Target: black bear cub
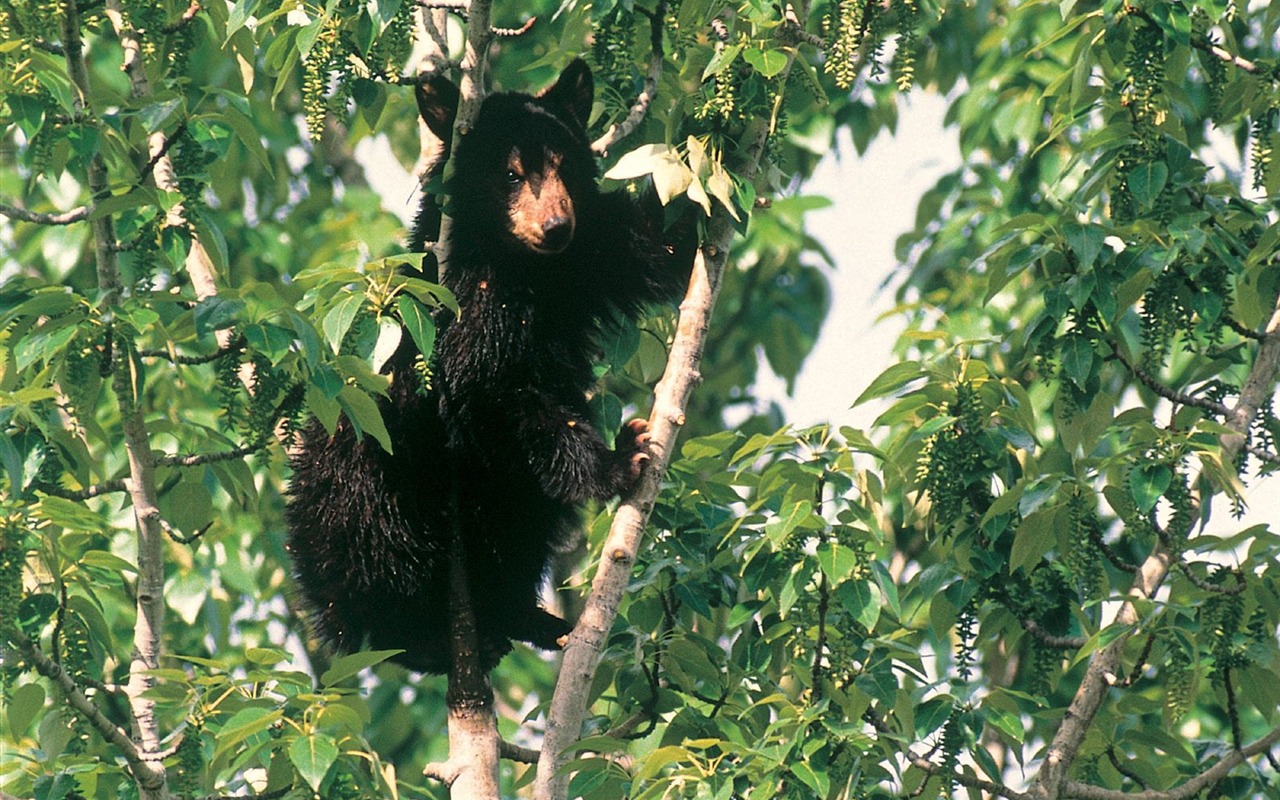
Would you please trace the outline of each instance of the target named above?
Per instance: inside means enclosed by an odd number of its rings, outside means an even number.
[[[611,451],[591,422],[587,404],[597,337],[618,312],[633,317],[644,303],[678,296],[692,265],[693,243],[664,246],[659,204],[639,202],[624,192],[601,192],[585,126],[594,96],[591,71],[577,59],[539,96],[503,92],[484,99],[476,125],[457,142],[450,211],[454,221],[446,281],[461,310],[443,324],[435,347],[433,389],[424,395],[413,371],[416,352],[408,335],[388,365],[393,384],[380,406],[395,449],[390,456],[369,437],[359,441],[345,421],[331,438],[316,422],[307,427],[295,458],[287,512],[288,546],[315,635],[344,652],[363,647],[406,650],[399,660],[418,671],[446,672],[451,664],[448,578],[450,543],[456,529],[461,537],[479,636],[480,662],[490,670],[518,639],[546,649],[557,648],[570,626],[539,607],[538,592],[554,545],[577,524],[582,501],[609,498],[632,485],[644,460],[647,435],[642,420],[623,426]],[[418,90],[423,120],[448,145],[458,100],[457,87],[440,77]],[[438,233],[439,212],[427,197],[412,240],[415,250]]]

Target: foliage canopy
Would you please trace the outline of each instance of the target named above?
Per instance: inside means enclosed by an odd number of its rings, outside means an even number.
[[[593,798],[939,796],[1152,798],[1276,796],[1280,731],[1280,536],[1272,524],[1232,525],[1245,491],[1280,465],[1273,405],[1280,368],[1280,6],[1223,0],[1047,3],[834,0],[786,10],[764,1],[546,1],[495,6],[499,35],[489,60],[491,89],[540,87],[576,54],[590,58],[600,80],[593,130],[605,136],[655,79],[656,101],[604,158],[610,179],[650,178],[663,196],[685,195],[737,233],[685,432],[593,683],[581,741],[566,754],[569,796]],[[0,635],[3,639],[0,797],[440,797],[448,791],[417,776],[445,755],[443,682],[416,680],[375,652],[335,659],[308,649],[305,625],[292,610],[281,514],[286,442],[304,414],[351,425],[391,449],[374,400],[387,386],[378,369],[405,334],[430,351],[437,312],[454,302],[421,255],[404,253],[402,224],[369,186],[357,144],[384,141],[406,169],[421,155],[410,88],[432,25],[456,63],[464,29],[460,3],[122,0],[0,0]],[[825,318],[832,265],[805,229],[804,181],[839,135],[861,148],[895,127],[904,91],[945,93],[965,162],[921,199],[916,226],[899,240],[898,311],[908,322],[898,355],[858,400],[886,402],[874,430],[792,429],[755,387],[762,367],[793,382]],[[672,340],[667,313],[606,344],[596,405],[607,429],[646,400]],[[536,746],[555,665],[522,650],[495,671],[503,736]],[[584,523],[583,551],[567,555],[557,602],[576,609],[614,510],[598,507]],[[515,766],[502,774],[507,794],[525,794],[535,771]]]

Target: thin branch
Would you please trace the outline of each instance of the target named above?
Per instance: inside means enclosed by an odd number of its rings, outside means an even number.
[[[494,27],[492,30],[495,36],[503,38],[512,38],[521,36],[530,31],[536,22],[537,16],[529,18],[524,24],[517,28],[502,28]]]
[[[804,43],[812,45],[821,51],[825,50],[827,43],[823,38],[806,30],[799,18],[792,4],[788,2],[784,11],[784,21],[781,32],[784,37],[794,43]]]
[[[499,740],[499,754],[501,758],[519,763],[532,764],[537,764],[541,754],[539,750],[524,747],[516,745],[505,740]]]
[[[1275,454],[1254,445],[1246,444],[1244,448],[1246,452],[1263,462],[1272,465],[1280,465],[1280,455]]]
[[[1083,637],[1061,636],[1053,634],[1045,630],[1033,619],[1023,619],[1019,621],[1023,628],[1037,640],[1051,647],[1067,650],[1078,650],[1086,644],[1087,640]]]
[[[1218,416],[1224,417],[1230,414],[1229,408],[1224,404],[1176,391],[1161,382],[1140,366],[1130,360],[1122,354],[1118,348],[1113,347],[1113,355],[1119,361],[1136,377],[1145,385],[1158,395],[1178,405],[1196,407],[1210,412]]]
[[[1224,62],[1235,66],[1246,72],[1255,75],[1262,75],[1266,73],[1257,63],[1234,54],[1217,44],[1208,36],[1194,36],[1190,42],[1192,46],[1215,57]]]
[[[1243,337],[1252,339],[1256,341],[1262,339],[1262,334],[1252,329],[1245,326],[1230,316],[1224,318],[1225,324],[1232,330],[1239,335]]]
[[[157,167],[162,159],[166,158],[171,148],[186,130],[188,119],[182,119],[172,132],[167,136],[160,135],[162,142],[159,147],[154,150],[147,163],[139,173],[144,178],[149,175],[154,175]]]
[[[659,0],[657,6],[650,16],[650,40],[651,56],[643,88],[622,122],[613,125],[598,139],[592,143],[593,152],[603,155],[612,146],[635,130],[643,120],[657,92],[658,83],[662,75],[664,55],[663,44],[664,19],[666,15],[666,0]]]
[[[687,293],[681,303],[677,327],[664,373],[656,388],[649,422],[651,459],[644,468],[637,483],[619,505],[605,542],[586,605],[565,647],[560,670],[547,717],[542,758],[539,762],[533,792],[534,800],[550,800],[565,796],[571,772],[560,768],[565,764],[564,751],[578,738],[587,708],[588,692],[632,570],[647,521],[653,509],[679,433],[685,422],[685,413],[693,388],[702,381],[699,368],[714,305],[718,296],[735,232],[733,219],[718,207],[708,224],[706,243],[697,251]],[[742,161],[736,172],[745,181],[751,181],[759,170],[769,131],[769,119],[751,120],[741,140]],[[795,54],[792,50],[777,78],[785,83]]]
[[[1107,789],[1072,780],[1064,780],[1062,787],[1063,796],[1079,798],[1083,800],[1190,800],[1225,777],[1237,766],[1258,755],[1267,753],[1280,742],[1280,727],[1276,727],[1259,740],[1244,748],[1232,749],[1224,754],[1216,756],[1213,764],[1204,771],[1180,785],[1168,790],[1150,790],[1135,792]]]
[[[82,221],[88,218],[92,210],[90,206],[81,206],[62,213],[47,213],[33,212],[25,209],[0,202],[0,215],[26,222],[45,225],[67,225]]]
[[[1193,585],[1204,591],[1216,594],[1233,595],[1242,593],[1247,585],[1239,572],[1235,573],[1238,582],[1232,585],[1218,585],[1205,580],[1194,574],[1187,563],[1179,561],[1175,564],[1179,570]]]
[[[1231,53],[1217,44],[1207,35],[1196,35],[1191,38],[1190,44],[1194,47],[1213,56],[1226,63],[1231,64],[1251,74],[1258,75],[1265,74],[1266,70],[1260,67],[1254,62]],[[1160,25],[1148,12],[1128,3],[1125,8],[1126,12],[1140,18],[1153,25]]]
[[[171,454],[159,456],[155,461],[156,465],[170,467],[192,467],[232,460],[239,459],[265,449],[272,442],[267,437],[259,441],[238,447],[228,451],[183,455]]]
[[[161,29],[164,34],[171,34],[180,30],[192,21],[202,9],[199,0],[192,0],[188,7],[179,18]]]
[[[137,352],[139,356],[145,358],[164,358],[175,364],[186,365],[200,365],[212,362],[224,356],[238,351],[245,346],[246,341],[242,334],[210,354],[191,356],[178,354],[167,349],[142,349]]]
[[[1123,682],[1122,686],[1131,686],[1139,680],[1147,664],[1156,639],[1155,633],[1149,633],[1143,648],[1139,656],[1135,661],[1134,665],[1130,672]]]
[[[125,479],[112,479],[99,484],[91,485],[79,490],[69,490],[55,484],[42,485],[37,488],[47,494],[69,500],[84,500],[107,494],[128,491]]]
[[[66,670],[45,655],[37,644],[14,626],[9,626],[6,633],[37,672],[58,686],[69,705],[109,742],[114,746],[129,765],[139,783],[153,785],[158,781],[163,785],[163,772],[157,774],[157,770],[148,763],[149,759],[127,733],[109,720],[83,692]]]
[[[1143,779],[1120,760],[1115,753],[1114,746],[1107,747],[1107,757],[1112,766],[1123,776],[1137,784],[1144,790],[1150,787]]]
[[[959,772],[949,772],[944,768],[930,761],[928,757],[917,754],[908,747],[901,752],[909,763],[931,775],[943,777],[971,789],[977,789],[993,796],[1003,797],[1007,800],[1030,800],[1030,794],[1017,791],[1001,784],[979,778],[975,776]],[[873,708],[868,708],[862,717],[880,733],[891,738],[898,738],[887,724]],[[940,742],[929,752],[933,754],[940,746]]]

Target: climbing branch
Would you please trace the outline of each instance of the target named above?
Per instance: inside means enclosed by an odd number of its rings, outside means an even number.
[[[707,237],[695,256],[689,288],[680,306],[678,324],[665,371],[656,388],[649,422],[651,458],[633,489],[618,508],[603,548],[586,606],[565,648],[555,691],[552,698],[533,793],[534,800],[556,800],[565,796],[571,772],[563,769],[566,749],[577,740],[587,709],[589,692],[607,637],[632,572],[638,548],[676,445],[676,438],[685,421],[685,410],[694,387],[701,382],[699,365],[734,234],[734,222],[725,209],[717,207],[707,226]],[[755,119],[742,137],[741,161],[735,172],[746,181],[752,181],[759,170],[769,130],[768,119]],[[788,60],[778,79],[785,84],[794,53],[788,53]]]

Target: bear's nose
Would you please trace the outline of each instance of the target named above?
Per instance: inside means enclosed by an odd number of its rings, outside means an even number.
[[[549,219],[542,225],[543,240],[542,245],[544,250],[557,253],[567,247],[573,236],[573,223],[571,219],[565,216],[557,216]]]

